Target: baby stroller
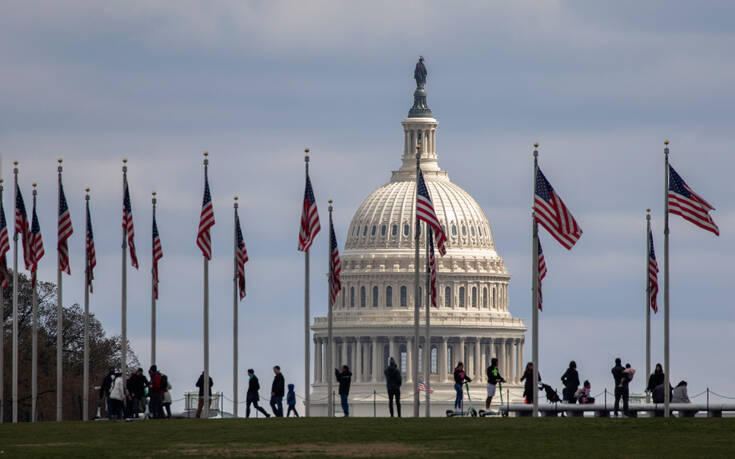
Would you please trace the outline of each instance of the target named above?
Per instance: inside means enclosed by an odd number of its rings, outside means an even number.
[[[446,417],[461,417],[465,416],[478,417],[478,412],[473,408],[469,388],[468,382],[465,382],[465,390],[467,394],[468,401],[469,401],[467,409],[462,411],[446,410]]]
[[[544,391],[548,402],[551,403],[558,403],[562,401],[558,394],[556,390],[553,389],[550,385],[541,383],[539,385],[539,389]]]

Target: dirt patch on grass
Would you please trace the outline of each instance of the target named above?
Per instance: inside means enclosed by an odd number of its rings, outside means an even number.
[[[388,457],[393,456],[420,455],[448,453],[450,451],[440,451],[419,446],[408,445],[399,443],[301,443],[303,444],[279,445],[270,445],[256,444],[244,446],[240,445],[232,445],[220,447],[204,447],[197,445],[181,445],[181,449],[165,451],[167,453],[191,456],[268,456],[287,457],[316,456],[328,455],[333,456],[363,457],[376,456]]]

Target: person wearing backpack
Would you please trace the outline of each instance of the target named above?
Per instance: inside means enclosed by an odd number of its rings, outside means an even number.
[[[149,370],[150,382],[149,390],[150,402],[150,418],[158,419],[163,417],[162,406],[162,397],[163,393],[162,388],[162,375],[158,370],[156,365],[152,365]]]
[[[200,419],[201,414],[204,404],[204,372],[202,372],[199,378],[196,383],[196,385],[199,389],[199,399],[195,417]],[[211,405],[213,380],[210,375],[209,380],[209,401]]]
[[[246,399],[246,417],[249,418],[250,416],[250,406],[251,404],[267,418],[271,416],[258,404],[259,398],[259,392],[260,387],[258,379],[254,374],[254,369],[248,369],[247,372],[249,378],[248,389]]]

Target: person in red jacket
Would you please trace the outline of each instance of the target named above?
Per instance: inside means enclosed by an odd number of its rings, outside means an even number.
[[[162,396],[163,392],[161,384],[162,382],[162,377],[156,365],[152,365],[149,370],[150,382],[149,388],[150,404],[150,414],[151,418],[163,418],[162,405]]]

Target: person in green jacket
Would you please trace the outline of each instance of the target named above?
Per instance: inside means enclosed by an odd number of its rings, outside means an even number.
[[[505,380],[500,374],[497,366],[498,364],[498,358],[492,358],[491,365],[487,368],[486,372],[487,376],[487,389],[486,410],[489,410],[493,397],[496,391],[496,386],[498,382],[505,382]]]

